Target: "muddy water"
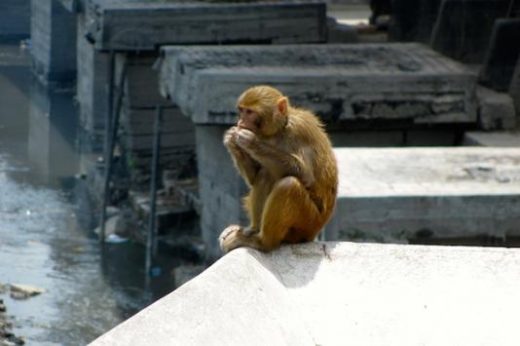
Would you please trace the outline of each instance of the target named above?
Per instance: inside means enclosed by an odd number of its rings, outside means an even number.
[[[32,285],[46,290],[42,295],[26,300],[13,300],[7,292],[0,293],[13,322],[15,335],[26,337],[27,345],[84,345],[173,288],[170,281],[158,279],[153,282],[152,290],[144,290],[144,256],[142,247],[131,243],[108,245],[103,253],[92,232],[79,225],[78,215],[85,216],[89,211],[78,209],[78,196],[73,193],[74,176],[77,172],[79,156],[75,149],[76,145],[77,119],[71,95],[63,92],[48,92],[31,79],[27,54],[18,47],[0,45],[0,284],[18,283]]]

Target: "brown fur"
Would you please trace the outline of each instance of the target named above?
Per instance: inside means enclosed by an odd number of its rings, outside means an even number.
[[[258,86],[246,90],[239,98],[237,104],[240,115],[238,123],[227,131],[224,137],[224,143],[228,149],[239,172],[250,187],[250,192],[244,200],[244,206],[250,218],[250,226],[246,228],[236,225],[228,226],[219,237],[221,249],[226,252],[238,247],[245,246],[252,247],[262,251],[269,251],[278,247],[282,243],[299,243],[313,240],[331,217],[335,205],[338,181],[336,161],[328,138],[319,119],[309,111],[291,107],[288,99],[277,90],[268,86]]]

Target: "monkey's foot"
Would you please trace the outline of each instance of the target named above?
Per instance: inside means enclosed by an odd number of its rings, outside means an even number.
[[[219,237],[219,242],[221,250],[226,253],[237,247],[237,240],[243,231],[242,227],[238,225],[231,225],[222,231]]]

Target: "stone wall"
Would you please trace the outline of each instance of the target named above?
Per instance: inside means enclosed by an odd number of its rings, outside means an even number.
[[[109,111],[108,98],[109,66],[109,55],[95,50],[94,47],[85,37],[87,22],[86,14],[82,13],[78,15],[77,28],[77,86],[77,96],[80,106],[80,125],[88,134],[94,150],[101,150],[103,145],[103,140],[105,124],[105,118]]]
[[[31,13],[30,4],[31,0],[2,0],[0,6],[0,42],[2,41],[11,42],[30,37],[30,19]]]
[[[72,86],[76,77],[76,19],[75,15],[67,11],[58,0],[32,0],[31,5],[31,9],[32,15],[31,19],[32,63],[34,72],[44,84],[55,84]]]

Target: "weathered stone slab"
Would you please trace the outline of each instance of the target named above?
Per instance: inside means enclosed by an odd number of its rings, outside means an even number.
[[[289,246],[268,254],[246,249],[234,250],[195,278],[94,341],[91,346],[146,345],[224,345],[233,346],[252,345],[385,345],[389,346],[492,345],[514,346],[518,344],[516,316],[520,307],[520,277],[517,272],[520,265],[520,251],[515,249],[338,243],[331,242]]]
[[[96,48],[102,50],[118,50],[131,51],[154,50],[160,45],[167,44],[238,43],[251,42],[274,43],[322,42],[326,41],[326,8],[324,3],[313,1],[300,1],[288,0],[276,2],[255,2],[251,3],[188,1],[158,1],[88,0],[88,3],[96,7],[96,11],[89,19],[91,23],[88,34],[95,42]]]
[[[501,238],[520,235],[520,148],[451,147],[447,148],[354,149],[335,149],[340,167],[340,184],[337,209],[333,220],[327,229],[326,239],[370,239],[378,241],[407,241],[417,237],[442,238],[469,237],[487,235]]]
[[[409,119],[415,123],[476,123],[475,89],[476,75],[463,66],[419,44],[354,44],[348,45],[233,46],[221,47],[167,47],[162,49],[161,84],[162,94],[173,100],[197,124],[232,124],[235,120],[235,99],[244,89],[255,84],[270,84],[279,88],[291,98],[294,104],[316,110],[325,120]]]

